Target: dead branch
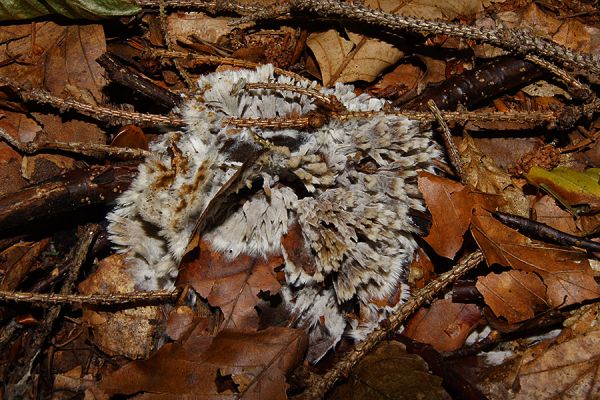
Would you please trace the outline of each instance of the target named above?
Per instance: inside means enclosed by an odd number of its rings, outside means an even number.
[[[492,215],[504,224],[523,233],[524,235],[543,240],[547,240],[561,245],[578,247],[584,249],[596,252],[600,252],[600,243],[575,236],[561,231],[551,227],[543,223],[526,218],[497,211],[493,211]]]
[[[113,200],[126,190],[137,172],[137,168],[129,166],[94,166],[89,168],[72,170],[53,181],[40,184],[0,198],[0,233],[4,233],[16,228],[23,228],[35,221],[41,220],[94,205],[107,203]]]
[[[19,292],[0,290],[0,301],[7,302],[32,303],[43,306],[61,304],[71,305],[75,304],[105,306],[138,307],[142,304],[146,305],[152,303],[152,304],[173,302],[179,297],[180,290],[162,290],[143,292],[78,295],[67,294]]]
[[[144,78],[144,77],[119,62],[116,58],[109,54],[105,53],[96,60],[107,72],[111,80],[131,89],[147,98],[168,111],[179,105],[181,101],[181,97],[167,89],[161,87]]]
[[[423,111],[427,109],[428,100],[433,100],[440,110],[456,110],[461,103],[465,108],[469,108],[486,100],[535,80],[543,74],[542,70],[532,63],[512,56],[501,56],[479,67],[451,77],[447,79],[439,85],[427,88],[424,92],[400,108]]]
[[[436,20],[428,20],[388,13],[361,5],[355,3],[351,4],[332,0],[292,0],[292,9],[299,11],[311,11],[318,15],[352,20],[376,26],[392,31],[404,30],[432,34],[443,34],[460,38],[480,41],[524,56],[531,54],[553,61],[565,66],[586,71],[592,75],[600,76],[600,60],[595,56],[578,52],[540,37],[535,36],[526,31],[515,29],[483,29]]]
[[[110,145],[93,143],[65,142],[36,142],[22,143],[17,140],[0,127],[0,138],[4,140],[18,150],[26,154],[32,154],[45,151],[62,151],[75,153],[97,158],[99,154],[111,156],[123,159],[137,159],[144,158],[150,155],[150,152],[140,149],[115,147]]]

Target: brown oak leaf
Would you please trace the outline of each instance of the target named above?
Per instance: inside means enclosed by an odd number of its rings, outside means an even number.
[[[508,322],[512,324],[526,320],[534,317],[536,313],[545,309],[548,307],[546,296],[546,288],[543,282],[535,273],[516,270],[512,270],[497,274],[493,273],[478,278],[476,285],[477,288],[484,298],[485,302],[497,316],[505,317]]]
[[[199,246],[200,252],[199,257],[183,264],[178,279],[178,284],[182,285],[189,284],[213,306],[220,308],[225,316],[221,328],[258,329],[259,318],[255,308],[260,299],[257,295],[261,292],[277,293],[281,287],[274,269],[283,264],[283,258],[279,256],[271,256],[266,259],[261,257],[254,257],[246,255],[241,255],[229,261],[225,254],[212,250],[206,242],[201,241]]]
[[[259,332],[232,330],[223,330],[213,337],[194,333],[182,343],[170,343],[163,346],[157,353],[147,360],[132,362],[104,378],[99,385],[101,389],[111,395],[144,393],[144,398],[177,399],[185,398],[206,399],[287,399],[285,375],[303,360],[307,344],[306,336],[302,330],[272,327]]]
[[[427,308],[421,308],[409,321],[406,328],[403,332],[404,335],[420,342],[429,344],[439,351],[452,351],[461,348],[469,334],[473,331],[482,317],[478,306],[471,304],[465,304],[453,303],[451,299],[442,299],[432,303],[431,307]]]
[[[474,237],[484,254],[488,265],[499,264],[523,271],[533,272],[541,278],[546,287],[546,300],[553,307],[561,307],[587,300],[597,298],[600,294],[600,288],[594,279],[594,275],[585,253],[580,251],[532,240],[514,230],[507,227],[487,213],[482,213],[474,216],[471,231]]]

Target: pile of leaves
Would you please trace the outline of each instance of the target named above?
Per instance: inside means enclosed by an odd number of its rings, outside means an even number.
[[[599,268],[600,196],[600,122],[596,95],[600,78],[595,71],[569,68],[544,58],[517,56],[488,42],[442,31],[378,29],[377,23],[336,14],[324,8],[291,8],[288,3],[259,2],[95,1],[73,2],[47,1],[0,11],[0,149],[0,380],[5,398],[109,398],[114,395],[147,398],[209,398],[282,399],[289,397],[368,398],[596,398],[600,390]],[[448,160],[440,160],[438,176],[422,172],[418,183],[433,221],[410,267],[409,285],[417,300],[398,322],[406,328],[399,333],[384,322],[377,337],[367,338],[369,352],[346,339],[315,366],[304,362],[307,344],[306,332],[286,326],[286,316],[277,314],[283,259],[240,256],[231,263],[201,240],[195,255],[182,262],[177,292],[137,293],[123,257],[112,252],[103,220],[116,196],[126,189],[151,141],[179,123],[176,111],[182,94],[190,94],[196,77],[211,71],[254,66],[266,63],[332,87],[337,82],[354,83],[357,91],[388,99],[399,110],[433,124],[441,139],[446,122]],[[482,30],[517,29],[583,54],[600,55],[600,19],[593,1],[458,0],[366,1],[362,6],[435,24],[454,23],[456,33],[469,26]],[[479,261],[447,290],[436,283],[468,257]],[[428,112],[430,99],[442,110],[442,122]]]

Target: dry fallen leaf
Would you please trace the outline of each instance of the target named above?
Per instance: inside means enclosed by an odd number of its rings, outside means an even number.
[[[463,244],[463,237],[471,221],[471,216],[474,205],[473,195],[468,187],[449,179],[423,172],[419,174],[418,187],[432,216],[432,225],[428,234],[424,239],[433,249],[439,255],[452,259]]]
[[[548,308],[546,297],[546,288],[541,280],[535,273],[516,270],[512,270],[498,274],[492,273],[478,278],[476,286],[479,291],[483,296],[486,304],[490,307],[496,316],[503,317],[511,324],[517,323],[532,318],[540,312]]]
[[[419,82],[423,77],[424,72],[416,65],[408,63],[406,64],[401,64],[391,71],[387,73],[379,80],[368,89],[370,93],[377,97],[390,98],[394,98],[402,96],[416,89]]]
[[[313,52],[319,65],[324,86],[331,86],[337,82],[353,82],[361,80],[368,82],[374,81],[382,71],[395,63],[403,56],[402,52],[391,45],[376,39],[370,39],[354,34],[349,34],[350,40],[344,38],[335,30],[311,34],[307,40],[307,45]]]
[[[283,263],[283,258],[279,256],[272,256],[266,260],[261,257],[254,257],[242,255],[230,261],[224,253],[212,251],[206,242],[200,241],[200,254],[198,258],[182,264],[178,279],[178,285],[189,284],[213,306],[220,308],[224,315],[224,321],[221,328],[257,329],[258,325],[258,317],[255,307],[259,301],[258,295],[261,291],[275,294],[282,288],[277,278],[274,269]]]
[[[177,399],[186,398],[211,399],[260,399],[269,400],[286,399],[286,387],[285,376],[303,360],[307,342],[305,334],[300,330],[285,328],[269,328],[262,331],[254,332],[231,330],[222,331],[215,337],[192,334],[184,343],[170,343],[163,346],[157,353],[147,360],[133,362],[126,365],[117,371],[104,377],[100,384],[101,389],[110,394],[134,394],[145,393],[143,398]]]
[[[16,40],[8,40],[0,49],[0,58],[4,60],[13,59],[17,61],[4,66],[0,70],[0,75],[10,78],[20,84],[30,83],[34,87],[40,87],[48,90],[53,94],[63,97],[69,95],[88,101],[102,103],[102,89],[106,83],[103,73],[103,69],[94,61],[101,55],[106,52],[106,42],[102,25],[93,24],[61,26],[53,22],[34,22],[30,24],[24,24],[22,32],[15,33]],[[69,88],[77,88],[78,93],[72,93]],[[28,36],[22,37],[23,32]]]
[[[0,252],[0,290],[15,290],[27,275],[30,271],[37,257],[46,249],[50,242],[50,239],[43,239],[37,242],[23,242],[15,244]]]
[[[155,346],[155,342],[162,318],[161,308],[156,306],[148,306],[127,309],[120,311],[95,311],[93,307],[84,307],[83,321],[91,328],[91,341],[104,352],[111,356],[120,355],[135,359],[148,357]],[[129,293],[135,291],[132,275],[127,270],[127,266],[123,255],[116,254],[99,261],[97,271],[79,284],[79,289],[82,294],[109,293]]]
[[[433,302],[429,308],[421,308],[409,321],[402,334],[419,342],[429,344],[437,350],[441,352],[452,351],[461,348],[469,334],[475,329],[482,317],[479,307],[473,304],[465,304],[453,303],[451,299],[444,299]]]
[[[546,300],[551,307],[561,307],[600,297],[600,288],[596,282],[586,254],[580,251],[548,244],[532,240],[514,230],[507,227],[487,213],[482,213],[474,215],[471,232],[484,254],[488,265],[497,264],[511,267],[517,270],[532,272],[539,276],[546,287]]]
[[[397,342],[383,342],[373,352],[366,356],[362,360],[353,370],[347,382],[336,387],[329,398],[333,400],[356,400],[389,399],[407,400],[412,399],[432,400],[451,399],[441,385],[442,378],[429,374],[427,365],[420,356],[406,353],[405,346]]]
[[[559,207],[555,200],[550,196],[546,195],[541,198],[531,207],[536,221],[547,225],[551,227],[570,234],[577,235],[581,235],[582,233],[577,227],[574,217],[571,214]]]
[[[600,328],[598,324],[598,304],[585,307],[585,312],[578,316],[580,321],[579,332],[568,329],[564,329],[560,336],[549,342],[544,342],[525,352],[518,369],[518,373],[511,386],[517,389],[514,399],[597,399],[600,392]],[[588,323],[581,325],[581,320]],[[582,325],[587,325],[585,330]]]
[[[496,165],[491,158],[479,150],[474,141],[469,135],[465,134],[461,142],[458,147],[463,163],[463,169],[467,183],[475,189],[488,194],[499,194],[506,203],[499,210],[521,216],[529,216],[529,203],[522,191],[513,185],[510,175]]]
[[[27,181],[21,176],[21,168],[22,156],[6,143],[0,143],[0,197],[11,193],[15,193],[27,185]]]

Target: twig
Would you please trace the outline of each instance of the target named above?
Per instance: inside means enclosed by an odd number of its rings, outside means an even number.
[[[434,34],[442,34],[467,39],[471,39],[490,44],[523,55],[533,54],[546,59],[554,60],[563,65],[583,70],[600,77],[600,61],[597,57],[572,50],[550,41],[533,35],[523,30],[511,29],[483,29],[436,20],[427,20],[384,12],[354,3],[350,4],[334,0],[292,0],[292,8],[299,11],[312,11],[319,15],[353,20],[381,27],[392,31],[401,30],[406,30]]]
[[[316,379],[307,391],[300,397],[312,399],[322,399],[327,392],[331,389],[340,378],[348,376],[352,368],[378,344],[391,333],[397,331],[404,320],[424,304],[431,301],[441,290],[471,269],[478,265],[484,259],[481,251],[477,250],[461,259],[453,269],[443,274],[416,293],[411,298],[389,317],[388,321],[377,328],[352,350],[339,361],[323,376]]]
[[[81,113],[112,124],[127,124],[132,123],[146,125],[162,125],[177,126],[183,123],[181,119],[167,116],[143,113],[131,112],[87,104],[73,99],[65,99],[55,96],[44,90],[40,89],[27,89],[4,77],[0,77],[0,84],[7,86],[16,92],[26,101],[34,101],[41,104],[49,104],[63,111],[71,109],[75,110]]]
[[[181,8],[202,9],[207,10],[213,13],[220,11],[234,12],[243,15],[252,15],[264,11],[264,8],[245,5],[236,3],[236,2],[224,0],[220,1],[186,0],[133,0],[133,3],[143,7],[155,8],[160,7],[161,3],[166,7],[173,8]]]
[[[131,148],[122,148],[109,145],[92,143],[66,142],[37,142],[21,143],[13,137],[4,129],[0,127],[0,138],[4,140],[9,144],[24,153],[31,154],[46,150],[57,150],[71,152],[93,157],[98,157],[98,153],[104,154],[120,158],[133,159],[145,158],[152,153],[144,150]]]
[[[20,90],[19,93],[25,100],[32,100],[42,104],[49,104],[61,110],[73,109],[83,114],[91,116],[99,120],[105,121],[111,124],[128,124],[132,123],[136,124],[159,125],[176,125],[180,119],[167,116],[118,110],[99,106],[95,106],[72,99],[63,99],[40,89],[32,89],[30,90]]]
[[[298,86],[289,84],[269,83],[248,83],[243,87],[248,90],[259,89],[263,89],[284,91],[284,90],[293,92],[313,98],[318,105],[330,111],[342,112],[346,110],[342,103],[334,96],[326,96],[319,91],[313,88],[298,87]]]
[[[453,140],[449,129],[438,108],[433,100],[429,100],[427,104],[441,128],[443,141],[451,163],[463,184],[466,180],[464,171],[462,167],[463,163],[458,150]]]
[[[590,100],[595,97],[594,93],[589,86],[581,82],[572,76],[566,71],[549,62],[534,55],[527,55],[525,58],[530,61],[539,65],[566,83],[568,88],[572,88],[571,93],[576,97],[586,100]]]
[[[110,306],[121,306],[138,307],[140,303],[163,303],[176,301],[180,292],[179,290],[162,290],[143,292],[78,295],[67,294],[19,292],[0,290],[0,301],[7,302],[32,303],[36,303],[40,305],[75,304]]]
[[[493,211],[492,215],[506,225],[519,231],[528,236],[532,236],[544,240],[548,240],[558,244],[577,247],[597,252],[600,252],[600,243],[581,238],[561,231],[551,227],[545,224],[522,217],[501,212]]]
[[[31,372],[34,363],[54,325],[55,320],[57,319],[63,307],[57,304],[49,309],[43,321],[39,326],[34,335],[34,339],[27,349],[25,354],[20,363],[14,370],[7,386],[5,392],[7,398],[22,398],[26,391],[30,386]],[[80,239],[72,251],[69,257],[73,267],[66,278],[59,293],[65,295],[72,291],[72,287],[79,274],[81,268],[87,257],[88,251],[94,239],[100,228],[97,224],[88,224],[80,231]]]

